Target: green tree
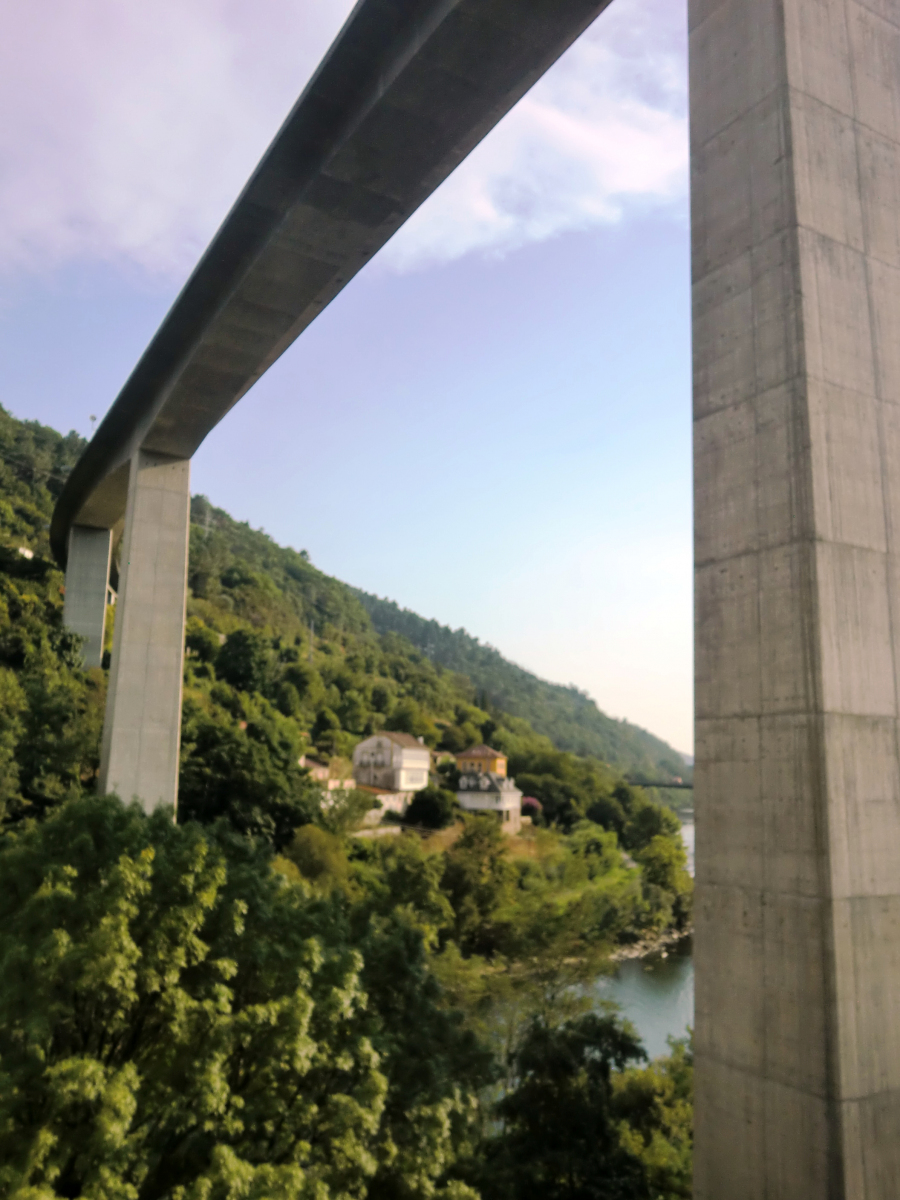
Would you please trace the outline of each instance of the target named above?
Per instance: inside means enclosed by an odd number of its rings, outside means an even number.
[[[369,813],[382,808],[381,801],[362,789],[352,788],[342,788],[329,791],[324,797],[316,820],[321,827],[338,836],[344,835],[359,829]]]
[[[333,833],[314,825],[310,824],[298,829],[283,852],[284,857],[296,866],[301,876],[321,890],[328,891],[335,887],[346,884],[349,874],[349,864],[343,840]]]
[[[643,868],[644,878],[650,883],[672,892],[678,892],[690,887],[690,879],[686,870],[687,858],[686,850],[680,837],[657,835],[637,853],[637,858]]]
[[[430,786],[417,792],[410,803],[405,814],[406,823],[431,829],[442,829],[453,823],[459,813],[459,807],[454,793],[440,788]]]
[[[468,742],[465,734],[460,728],[454,725],[449,725],[443,729],[439,746],[442,750],[446,750],[453,753],[457,753],[467,748]]]
[[[295,685],[288,681],[284,681],[278,686],[276,697],[277,707],[282,714],[289,717],[297,716],[300,711],[301,707],[300,696]]]
[[[336,750],[336,742],[341,729],[339,717],[329,707],[324,707],[317,713],[312,733],[316,746],[326,754],[334,754]]]
[[[693,1100],[693,1054],[690,1039],[669,1040],[671,1054],[655,1060],[645,1067],[631,1067],[613,1077],[614,1104],[619,1120],[620,1139],[623,1145],[644,1164],[653,1200],[690,1200],[692,1194]]]
[[[210,663],[215,662],[220,650],[220,641],[217,633],[198,618],[192,616],[187,619],[185,641],[186,649],[201,662]]]
[[[194,595],[200,597],[214,596],[221,591],[221,575],[231,564],[232,558],[225,535],[215,529],[205,530],[195,524],[191,527],[189,573],[189,584]],[[205,522],[211,519],[214,511],[205,497],[195,497],[192,502],[192,520]]]
[[[182,722],[182,752],[179,783],[178,817],[181,822],[196,821],[207,824],[224,816],[238,832],[262,839],[278,851],[288,843],[297,827],[310,822],[320,813],[322,793],[298,762],[302,745],[296,727],[262,703],[243,728],[220,711],[210,714],[192,702],[185,703]]]
[[[363,1200],[363,1196],[458,1200],[474,1195],[461,1184],[439,1184],[469,1133],[473,1112],[467,1096],[485,1077],[471,1043],[442,1011],[418,932],[393,918],[366,924],[354,945],[341,901],[310,900],[307,891],[269,870],[265,854],[227,828],[177,827],[163,810],[149,817],[110,798],[88,798],[69,803],[0,849],[0,1195],[45,1200],[78,1196],[100,1200]]]
[[[441,855],[427,852],[417,837],[404,835],[398,837],[356,841],[352,854],[354,878],[358,887],[365,892],[365,912],[381,920],[401,915],[404,922],[419,930],[430,948],[436,946],[440,933],[450,928],[453,922],[453,909],[441,886],[444,862]]]
[[[568,846],[574,855],[585,863],[587,878],[592,879],[605,875],[622,861],[615,831],[607,831],[594,822],[588,820],[577,823],[568,839]]]
[[[446,853],[442,886],[454,910],[454,938],[464,952],[491,955],[503,945],[507,932],[500,915],[510,896],[512,872],[508,859],[508,847],[498,821],[491,814],[483,816],[470,816],[465,819],[465,830]]]
[[[348,689],[343,696],[340,708],[340,720],[343,728],[355,734],[362,733],[369,715],[369,710],[364,698],[357,690]]]
[[[284,672],[284,679],[295,688],[299,697],[303,700],[315,699],[320,696],[322,689],[322,682],[318,673],[308,664],[297,662],[288,665]]]
[[[657,836],[680,837],[680,823],[676,815],[669,809],[648,799],[642,790],[626,785],[620,785],[616,790],[616,797],[623,801],[628,815],[627,823],[621,835],[623,846],[636,852],[646,846]]]
[[[25,668],[18,677],[26,702],[16,754],[19,769],[21,793],[25,803],[21,815],[39,815],[81,792],[84,785],[92,783],[99,765],[99,751],[106,690],[105,679],[98,669],[88,674],[71,667],[46,644],[35,647],[29,654]]]
[[[473,1172],[485,1200],[654,1200],[648,1186],[645,1168],[638,1154],[623,1145],[615,1103],[613,1074],[645,1056],[632,1027],[609,1014],[590,1013],[556,1027],[539,1018],[531,1023],[515,1055],[515,1085],[496,1107],[503,1130],[483,1145],[481,1167]]]
[[[15,674],[6,668],[0,668],[0,820],[4,820],[12,807],[18,807],[19,768],[14,755],[23,727],[22,718],[26,708],[26,700]]]
[[[677,928],[684,929],[689,924],[692,908],[693,882],[687,870],[687,853],[680,835],[672,836],[659,834],[653,837],[650,842],[637,853],[636,857],[642,868],[645,885],[658,888],[672,896],[673,914]]]
[[[377,683],[372,689],[372,705],[374,710],[385,715],[389,713],[393,704],[393,696],[391,690],[383,683]]]
[[[258,632],[246,629],[239,629],[229,634],[218,653],[216,664],[218,674],[235,688],[247,692],[263,692],[270,680],[273,662],[273,656],[270,640]]]
[[[389,715],[386,722],[386,728],[402,732],[406,732],[417,737],[422,737],[429,746],[436,746],[440,737],[440,733],[433,721],[414,698],[410,697],[399,702]]]

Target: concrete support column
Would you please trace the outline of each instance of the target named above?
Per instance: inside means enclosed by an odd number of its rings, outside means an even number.
[[[148,811],[177,801],[190,498],[190,462],[140,450],[131,460],[120,583],[101,760],[100,787],[127,802],[136,796]]]
[[[900,676],[900,0],[690,0],[695,392],[697,831],[696,1200],[895,1200],[900,1193],[900,761],[898,757],[898,680]]]
[[[102,662],[112,538],[112,530],[74,525],[69,535],[63,620],[67,628],[84,637],[84,665],[89,668],[102,666]]]

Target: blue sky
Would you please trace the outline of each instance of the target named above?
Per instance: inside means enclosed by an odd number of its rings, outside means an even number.
[[[686,752],[692,748],[689,260],[687,211],[684,10],[671,0],[618,0],[209,437],[193,462],[193,489],[282,542],[306,549],[322,569],[455,627],[461,625],[542,676],[584,687],[608,713],[644,724]],[[12,38],[0,50],[0,229],[0,401],[14,414],[89,433],[91,414],[102,415],[350,6],[322,0],[159,0],[152,19],[113,0],[75,0],[61,22],[52,0],[37,0],[16,14]]]

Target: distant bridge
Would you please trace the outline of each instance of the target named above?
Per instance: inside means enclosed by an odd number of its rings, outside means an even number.
[[[692,790],[694,786],[692,782],[670,782],[662,780],[650,780],[626,777],[626,782],[633,786],[638,786],[646,788],[667,789],[681,789]]]

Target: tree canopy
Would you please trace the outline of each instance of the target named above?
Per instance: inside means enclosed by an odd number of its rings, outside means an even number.
[[[161,1198],[447,1196],[471,1195],[462,1183],[437,1184],[474,1116],[468,1094],[484,1081],[485,1059],[441,1005],[427,970],[422,936],[397,912],[354,930],[342,908],[271,871],[259,848],[223,825],[176,827],[164,811],[149,817],[111,798],[73,800],[5,845],[0,857],[0,1195],[22,1197]]]
[[[193,500],[178,822],[162,810],[151,816],[96,792],[107,670],[83,670],[80,642],[62,627],[64,579],[50,559],[46,533],[54,499],[83,443],[0,411],[0,1200],[338,1200],[474,1200],[632,1196],[671,1200],[689,1195],[691,1063],[687,1046],[645,1066],[632,1031],[609,1012],[592,1012],[588,988],[616,948],[689,929],[691,888],[675,816],[601,757],[579,755],[496,703],[498,693],[450,669],[395,629],[376,629],[360,597],[292,551],[197,498]],[[310,774],[310,756],[327,765],[331,783],[344,783],[355,743],[382,728],[407,731],[451,752],[487,740],[504,752],[544,826],[509,839],[491,817],[457,814],[452,763],[418,795],[409,816],[434,831],[368,839],[355,835],[373,796],[341,785],[328,790]]]

